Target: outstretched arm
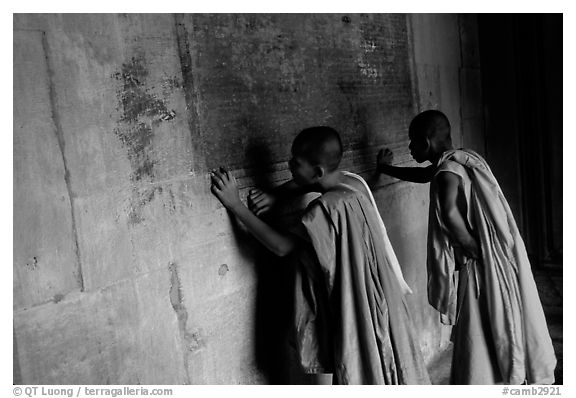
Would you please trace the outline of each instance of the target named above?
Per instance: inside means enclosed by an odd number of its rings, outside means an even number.
[[[233,175],[222,168],[213,172],[211,177],[212,181],[211,191],[221,202],[226,208],[230,211],[244,224],[251,234],[273,253],[279,256],[284,256],[290,253],[296,246],[298,237],[288,234],[283,234],[277,231],[264,222],[251,212],[240,200],[236,181]]]
[[[435,166],[431,165],[427,167],[400,167],[392,166],[393,154],[391,150],[386,148],[379,151],[377,158],[377,164],[375,173],[371,181],[372,185],[376,182],[380,174],[385,174],[406,181],[418,183],[426,183],[430,182],[434,174]]]
[[[458,196],[459,178],[451,172],[442,172],[437,175],[439,200],[441,209],[441,215],[447,227],[453,242],[456,247],[460,247],[468,257],[479,259],[480,250],[477,242],[468,227],[463,215],[457,205]]]
[[[278,201],[285,200],[289,200],[312,191],[309,187],[302,187],[296,184],[294,180],[290,180],[275,188],[270,192],[266,192],[256,188],[250,190],[248,197],[248,207],[256,216],[260,216],[266,213],[272,209]]]

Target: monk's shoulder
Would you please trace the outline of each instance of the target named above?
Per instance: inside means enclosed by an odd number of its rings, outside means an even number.
[[[455,174],[464,178],[467,174],[466,169],[459,163],[455,161],[451,160],[445,160],[440,164],[436,170],[435,175],[435,179],[444,172]]]
[[[358,178],[362,178],[360,176],[354,177],[348,174],[343,174],[342,178],[345,184],[350,186],[354,188],[356,190],[365,194],[368,193],[364,191],[366,191],[366,187],[362,181]]]
[[[354,198],[357,193],[355,190],[347,189],[335,189],[324,193],[319,197],[311,202],[308,206],[305,213],[308,219],[320,216],[321,217],[330,217],[339,212],[340,209],[344,208],[346,203]]]

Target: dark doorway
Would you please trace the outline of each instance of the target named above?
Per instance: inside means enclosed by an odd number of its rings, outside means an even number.
[[[555,265],[560,267],[562,263],[562,47],[563,14],[480,14],[478,18],[485,119],[486,154],[488,160],[510,204],[527,247],[533,266]]]

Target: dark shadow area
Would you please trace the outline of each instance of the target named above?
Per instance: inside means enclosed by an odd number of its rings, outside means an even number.
[[[307,379],[297,364],[296,359],[290,346],[290,340],[293,322],[294,269],[287,258],[280,258],[271,253],[244,229],[234,218],[233,225],[234,235],[245,256],[253,259],[256,268],[257,280],[255,314],[255,356],[257,365],[266,377],[269,384],[307,384]],[[250,140],[245,150],[245,159],[244,164],[251,165],[247,172],[254,182],[255,187],[265,191],[271,191],[273,187],[272,174],[274,170],[272,166],[275,162],[266,144],[257,138]],[[287,231],[288,226],[280,208],[261,217],[264,221],[278,230]]]
[[[243,163],[249,167],[252,171],[251,175],[254,181],[255,187],[265,191],[270,191],[273,187],[273,182],[270,174],[274,171],[272,165],[278,161],[272,158],[272,154],[263,138],[255,137],[251,136],[245,149],[245,159]]]
[[[487,159],[509,201],[534,267],[547,263],[562,264],[562,166],[562,116],[563,20],[562,14],[480,14],[478,17],[482,88],[485,113]]]
[[[293,272],[286,259],[280,258],[272,254],[260,244],[254,258],[258,277],[255,320],[256,342],[256,360],[259,367],[266,375],[270,384],[291,384],[290,378],[289,339],[292,321]],[[246,151],[246,164],[251,165],[255,173],[253,176],[255,187],[269,192],[272,188],[272,182],[270,178],[271,166],[274,161],[269,150],[264,142],[255,139],[248,144]],[[282,229],[273,213],[262,217],[264,221],[278,229]]]
[[[562,343],[563,311],[562,289],[563,249],[562,190],[563,172],[562,168],[563,102],[562,90],[563,54],[563,14],[479,14],[478,19],[483,101],[485,117],[486,157],[510,204],[527,249],[558,362],[555,372],[556,384],[563,384],[563,356]]]

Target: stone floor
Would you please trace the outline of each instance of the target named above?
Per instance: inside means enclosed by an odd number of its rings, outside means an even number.
[[[553,265],[544,265],[534,271],[534,275],[543,307],[547,321],[554,348],[556,353],[558,364],[555,372],[556,384],[563,384],[563,311],[562,307],[563,287],[562,283],[563,279],[562,267]],[[444,385],[449,384],[449,380],[452,351],[452,347],[450,346],[431,361],[428,367],[431,379],[433,384]]]

